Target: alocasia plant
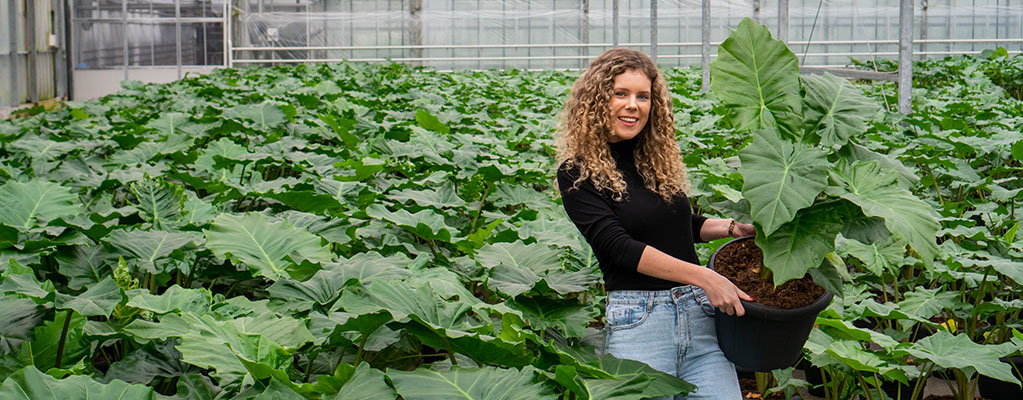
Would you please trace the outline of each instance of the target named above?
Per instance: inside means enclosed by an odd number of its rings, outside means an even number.
[[[847,81],[829,74],[800,76],[797,58],[781,41],[772,38],[766,27],[745,18],[721,46],[718,57],[711,65],[711,90],[723,103],[732,126],[751,135],[752,142],[740,152],[743,198],[749,202],[750,215],[758,231],[756,243],[764,252],[764,264],[772,273],[775,285],[804,276],[810,269],[825,265],[826,256],[834,251],[837,235],[865,239],[868,243],[894,233],[906,238],[914,251],[927,263],[939,252],[933,238],[939,226],[929,205],[915,196],[899,183],[896,171],[885,167],[893,162],[884,155],[856,146],[856,138],[865,131],[865,121],[873,117],[879,106]]]

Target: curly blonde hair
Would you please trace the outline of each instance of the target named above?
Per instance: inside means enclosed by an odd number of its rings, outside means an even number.
[[[645,74],[651,81],[651,106],[649,119],[638,136],[635,152],[636,166],[646,187],[669,203],[677,196],[691,190],[676,138],[670,96],[665,79],[650,57],[639,51],[619,48],[606,51],[596,58],[573,86],[560,117],[556,142],[558,164],[570,169],[578,166],[579,176],[572,188],[577,188],[580,182],[589,179],[597,189],[609,192],[614,201],[621,201],[627,197],[626,184],[611,155],[608,139],[612,132],[613,122],[610,105],[615,77],[627,71],[634,70]]]

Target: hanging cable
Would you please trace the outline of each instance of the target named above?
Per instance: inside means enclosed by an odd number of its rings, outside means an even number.
[[[806,46],[804,48],[804,53],[802,58],[800,62],[801,67],[805,62],[806,54],[807,56],[809,46],[812,40],[812,37],[821,9],[824,0],[821,0],[818,5],[809,36],[807,42]]]

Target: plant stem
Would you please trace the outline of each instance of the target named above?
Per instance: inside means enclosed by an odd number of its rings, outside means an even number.
[[[435,245],[434,240],[430,239],[427,242],[429,246],[431,251],[433,254],[435,259],[439,260],[441,258]]]
[[[945,201],[941,193],[932,170],[930,168],[926,163],[921,165],[926,169],[927,173],[931,176],[933,185],[939,198],[940,203],[944,206]]]
[[[55,368],[59,369],[62,368],[62,361],[64,349],[71,320],[74,310],[68,309],[66,314],[64,323],[58,345],[55,363]]]
[[[337,368],[343,361],[343,357],[344,357],[346,353],[348,348],[343,346],[339,355],[337,363],[332,367],[330,372],[333,373]]]
[[[245,163],[244,165],[243,163],[243,167],[239,176],[238,184],[239,186],[242,185],[242,182],[244,178],[245,170],[248,164],[249,163]]]
[[[457,360],[455,356],[455,353],[452,351],[451,346],[447,338],[445,337],[443,338],[445,345],[445,346],[452,364],[453,365],[458,365]]]
[[[476,213],[471,222],[470,227],[470,232],[475,232],[477,228],[476,226],[478,219],[482,213],[482,210],[486,199],[491,191],[495,185],[489,183],[483,195],[480,199],[480,203]]]
[[[857,376],[856,381],[857,385],[863,390],[864,394],[867,399],[868,400],[873,400],[873,396],[862,378],[858,377]]]
[[[309,359],[305,373],[305,376],[303,382],[308,382],[311,374],[313,363],[318,355],[318,352],[313,352]]]
[[[358,349],[357,351],[356,358],[354,365],[356,367],[358,366],[362,359],[363,351],[364,348],[369,336],[369,334],[364,334]]]
[[[754,374],[756,382],[757,390],[763,396],[771,384],[771,372],[755,372]]]

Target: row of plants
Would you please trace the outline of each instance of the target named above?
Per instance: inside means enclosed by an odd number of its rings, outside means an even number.
[[[0,123],[0,397],[49,398],[61,393],[129,393],[127,397],[232,398],[633,398],[688,392],[692,386],[638,363],[599,356],[602,292],[594,257],[562,211],[553,186],[553,133],[559,108],[576,73],[505,71],[438,73],[405,66],[343,63],[225,70],[164,85],[126,83],[122,91],[94,102],[68,103],[63,109]],[[829,77],[801,77],[803,105],[781,104],[787,134],[776,139],[752,132],[728,100],[699,92],[699,70],[665,71],[673,91],[678,138],[694,182],[695,207],[701,212],[765,223],[746,197],[739,150],[752,140],[816,148],[834,165],[836,189],[808,197],[824,206],[863,198],[863,226],[841,227],[838,241],[816,245],[815,265],[799,264],[837,297],[819,317],[805,349],[807,360],[824,371],[827,398],[885,398],[882,382],[908,383],[933,375],[949,378],[958,399],[972,399],[979,374],[1016,383],[1012,368],[998,359],[1019,352],[1023,241],[1015,208],[1023,189],[1020,103],[989,76],[991,63],[1021,66],[1023,59],[996,52],[985,58],[957,57],[919,64],[913,113],[897,114],[893,84],[849,83]],[[940,226],[924,229],[868,209],[870,196],[855,191],[865,186],[910,194],[919,201],[899,210],[928,213]],[[788,369],[775,371],[776,390],[790,394],[807,382],[792,379]],[[774,268],[778,282],[803,272]],[[721,241],[699,248],[705,261]],[[774,234],[792,221],[778,220],[769,227]],[[812,96],[839,91],[841,101]]]
[[[594,349],[599,302],[593,258],[553,197],[550,164],[554,116],[573,77],[566,73],[474,72],[441,74],[401,65],[345,64],[228,70],[164,85],[129,83],[117,94],[1,125],[0,255],[4,269],[0,292],[0,397],[48,398],[50,394],[83,391],[100,398],[127,391],[131,397],[230,398],[453,398],[463,393],[472,398],[622,398],[685,392],[690,385],[638,363],[599,356]]]

